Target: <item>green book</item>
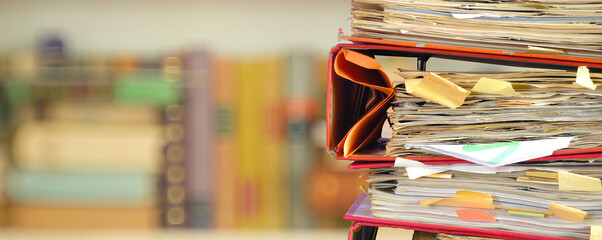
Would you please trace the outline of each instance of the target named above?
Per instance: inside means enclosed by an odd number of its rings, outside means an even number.
[[[133,206],[150,205],[156,202],[157,189],[156,184],[157,179],[154,175],[134,173],[112,174],[97,174],[53,171],[41,171],[25,170],[14,167],[9,170],[7,178],[7,192],[10,199],[15,202],[21,204],[43,205],[48,206]]]
[[[124,75],[116,78],[114,82],[114,101],[121,103],[136,103],[163,106],[180,102],[182,97],[181,88],[179,79],[169,78],[162,74],[140,73],[138,74],[134,74]]]

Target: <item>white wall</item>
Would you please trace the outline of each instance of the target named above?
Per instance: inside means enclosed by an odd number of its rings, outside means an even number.
[[[0,0],[0,52],[15,51],[34,48],[36,38],[48,30],[56,30],[63,36],[70,50],[81,53],[103,53],[127,50],[134,51],[152,51],[179,48],[196,44],[203,44],[224,52],[256,52],[274,50],[297,46],[309,46],[319,51],[326,51],[336,44],[338,28],[343,28],[349,34],[350,1],[342,0],[308,0],[298,1],[276,0],[206,0],[200,1],[184,0],[9,0]]]

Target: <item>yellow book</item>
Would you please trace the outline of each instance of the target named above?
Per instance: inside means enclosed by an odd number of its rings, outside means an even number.
[[[238,152],[237,157],[238,161],[236,174],[238,178],[236,182],[237,186],[237,209],[239,224],[240,227],[249,228],[255,228],[260,226],[259,193],[259,184],[261,171],[258,164],[263,160],[262,142],[257,139],[262,139],[262,115],[265,114],[261,111],[262,101],[261,94],[263,93],[262,84],[264,80],[260,78],[259,69],[259,65],[254,58],[242,59],[236,69],[237,73],[236,78],[237,87],[236,112],[236,143],[238,147]]]
[[[284,59],[278,56],[270,56],[261,60],[261,64],[259,68],[263,81],[260,86],[263,90],[262,117],[262,128],[263,132],[258,140],[262,143],[264,151],[264,156],[262,160],[255,162],[261,170],[261,207],[262,223],[263,227],[272,228],[281,228],[286,226],[290,207],[288,207],[290,193],[288,191],[289,187],[287,184],[288,169],[284,149],[285,145],[284,98],[284,71],[283,67]]]

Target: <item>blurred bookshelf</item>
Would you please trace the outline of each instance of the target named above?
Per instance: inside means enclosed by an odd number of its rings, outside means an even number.
[[[61,38],[48,38],[41,42],[38,49],[18,54],[11,53],[0,56],[0,161],[1,193],[0,236],[19,237],[46,231],[65,231],[67,235],[85,231],[105,230],[143,232],[186,234],[187,229],[207,237],[229,230],[234,233],[258,230],[262,233],[281,232],[332,234],[328,229],[347,228],[349,224],[341,218],[361,191],[358,187],[360,173],[347,170],[346,164],[333,163],[324,148],[324,115],[328,56],[308,49],[274,52],[266,54],[225,55],[207,48],[188,48],[164,53],[96,56],[68,54]],[[339,230],[333,230],[337,237],[347,235]]]

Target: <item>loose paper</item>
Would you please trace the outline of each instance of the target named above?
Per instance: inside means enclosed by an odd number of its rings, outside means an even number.
[[[521,96],[521,94],[517,93],[510,82],[483,77],[472,87],[472,92],[482,93],[497,94],[505,96]]]
[[[564,171],[558,171],[558,175],[559,189],[561,191],[579,191],[598,192],[602,192],[602,184],[600,179],[592,177],[576,174]]]
[[[479,13],[475,14],[469,13],[451,13],[452,17],[460,19],[469,19],[485,17],[494,18],[499,18],[504,17],[501,15],[494,14],[488,13]]]
[[[406,171],[408,174],[408,178],[411,179],[415,179],[426,176],[446,171],[448,170],[444,168],[428,167],[406,167]]]
[[[395,159],[394,167],[413,167],[424,166],[426,165],[418,161],[414,160],[407,159],[398,157],[398,158]]]
[[[556,215],[568,221],[574,221],[579,222],[583,221],[583,220],[587,214],[587,212],[574,208],[566,206],[552,202],[549,207],[548,210],[550,212],[554,215]]]
[[[406,167],[406,171],[408,172],[408,175],[413,174],[427,173],[432,170],[424,170],[427,169],[439,169],[436,171],[448,171],[450,170],[464,172],[486,174],[494,174],[502,172],[514,172],[532,170],[549,171],[553,171],[556,175],[556,171],[563,170],[571,170],[570,168],[564,167],[554,167],[538,166],[534,165],[530,166],[515,166],[517,165],[508,166],[490,167],[478,165],[470,164],[456,164],[452,165],[427,165],[419,167]],[[554,181],[554,185],[558,185],[558,183]]]
[[[526,50],[527,53],[550,54],[548,55],[562,55],[566,54],[564,50],[558,49],[554,49],[541,47],[533,46],[528,46]]]
[[[445,144],[425,144],[419,143],[405,144],[406,148],[418,148],[443,154],[459,158],[478,164],[491,167],[496,167],[532,159],[550,155],[556,150],[568,147],[572,137],[566,137],[562,138],[557,138],[528,141],[509,142],[486,144],[453,145]]]
[[[448,107],[454,109],[462,105],[465,99],[471,92],[431,72],[430,72],[422,79],[411,79],[405,81],[406,91],[410,94],[417,96]]]
[[[456,213],[461,220],[466,221],[470,221],[489,222],[497,222],[497,220],[489,213],[483,210],[477,209],[455,209]]]
[[[577,75],[575,84],[576,84],[589,89],[594,90],[596,89],[597,85],[593,83],[590,77],[589,70],[586,66],[579,66],[577,71]]]

